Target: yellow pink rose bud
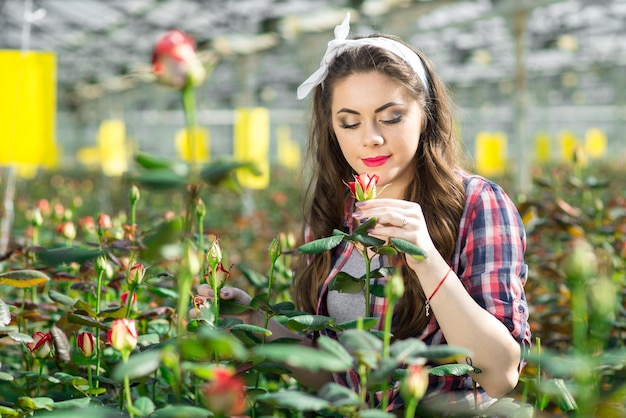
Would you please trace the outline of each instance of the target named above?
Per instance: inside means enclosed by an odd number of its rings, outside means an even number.
[[[415,399],[419,400],[423,397],[427,390],[429,381],[427,369],[419,364],[412,364],[407,367],[407,373],[405,377],[402,381],[400,387],[401,394],[405,401],[409,399]]]
[[[108,332],[108,341],[112,347],[122,352],[130,352],[136,347],[138,340],[138,333],[136,327],[135,320],[132,320],[125,318],[112,321],[111,329]]]
[[[145,266],[140,263],[134,263],[130,269],[128,275],[127,280],[130,285],[138,285],[142,283],[145,275]]]

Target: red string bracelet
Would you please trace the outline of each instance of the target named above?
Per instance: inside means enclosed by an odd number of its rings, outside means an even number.
[[[425,314],[428,318],[430,311],[430,301],[435,295],[441,286],[447,278],[452,270],[451,266],[449,269],[441,280],[435,288],[430,297],[426,300],[425,305]]]

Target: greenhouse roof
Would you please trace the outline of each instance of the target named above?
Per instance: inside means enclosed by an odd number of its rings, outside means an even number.
[[[178,28],[194,36],[205,56],[220,57],[256,53],[292,54],[282,58],[304,67],[302,60],[317,61],[334,27],[349,10],[354,14],[353,33],[376,30],[400,35],[432,56],[448,83],[466,84],[488,79],[506,79],[514,70],[516,59],[515,24],[521,20],[524,29],[520,37],[524,50],[525,67],[530,74],[556,74],[566,71],[583,71],[601,66],[626,66],[626,0],[342,0],[38,0],[0,0],[0,49],[24,49],[54,51],[58,58],[59,98],[70,101],[92,99],[95,85],[99,94],[132,88],[138,80],[149,79],[151,50],[158,37],[168,29]],[[304,45],[310,53],[293,53],[295,44]]]

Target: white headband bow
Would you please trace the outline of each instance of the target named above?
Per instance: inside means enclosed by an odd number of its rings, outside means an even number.
[[[340,25],[337,25],[334,30],[335,39],[328,42],[327,49],[320,63],[320,67],[299,86],[297,90],[297,98],[300,100],[306,97],[315,87],[323,82],[327,75],[328,71],[328,67],[333,60],[347,49],[355,48],[366,45],[371,45],[379,47],[389,51],[406,61],[413,69],[419,77],[427,93],[429,90],[429,86],[423,62],[417,54],[409,48],[401,43],[388,38],[381,37],[365,38],[353,40],[348,40],[350,14],[348,13]]]

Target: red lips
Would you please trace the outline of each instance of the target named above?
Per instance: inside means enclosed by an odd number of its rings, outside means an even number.
[[[366,166],[371,167],[377,167],[382,165],[391,157],[389,156],[378,156],[376,157],[370,158],[366,158],[362,159],[363,162]]]

